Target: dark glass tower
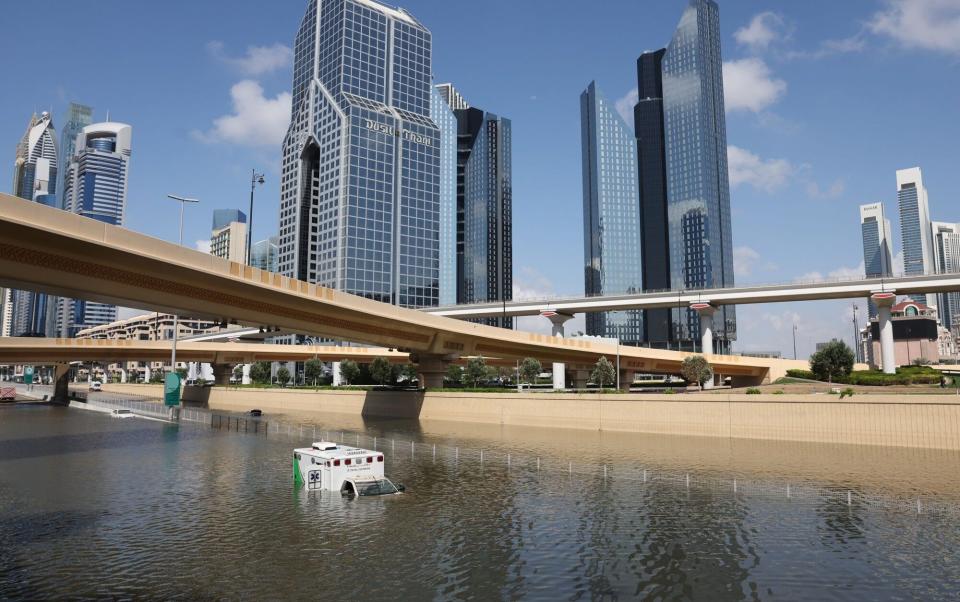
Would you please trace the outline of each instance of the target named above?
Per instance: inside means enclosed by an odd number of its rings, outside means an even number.
[[[457,213],[456,236],[457,270],[457,303],[467,303],[512,300],[512,213],[511,124],[510,120],[468,105],[461,95],[448,83],[437,87],[454,112],[457,124]],[[501,317],[474,321],[505,328],[513,328],[513,318]]]
[[[644,247],[643,264],[644,290],[685,290],[734,286],[731,223],[718,7],[714,0],[690,0],[667,48],[642,55],[638,60],[638,102],[634,109],[635,131],[638,141]],[[646,341],[653,346],[695,348],[699,338],[699,317],[690,308],[680,307],[671,310],[649,311],[646,318]],[[723,305],[714,317],[716,351],[725,352],[736,337],[735,308]]]

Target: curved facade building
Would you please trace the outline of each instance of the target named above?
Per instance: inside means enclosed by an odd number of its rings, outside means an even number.
[[[75,153],[70,159],[64,187],[65,210],[109,224],[119,226],[124,224],[130,158],[132,153],[132,126],[114,122],[102,122],[83,127],[74,142]],[[59,299],[57,305],[57,336],[74,337],[80,330],[114,322],[117,318],[117,306],[75,299]]]
[[[17,147],[14,169],[14,194],[19,197],[56,207],[58,156],[55,133],[51,116],[45,112],[38,117],[33,115],[27,130]],[[10,292],[9,333],[13,336],[42,336],[48,334],[48,298],[47,294],[15,290]]]

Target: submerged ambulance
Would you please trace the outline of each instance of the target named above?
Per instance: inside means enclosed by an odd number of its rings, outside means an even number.
[[[309,490],[322,490],[339,492],[344,495],[353,496],[370,496],[398,494],[406,489],[401,485],[392,483],[384,474],[384,456],[382,452],[347,446],[331,442],[313,442],[312,447],[293,449],[293,476],[296,484],[305,486]]]

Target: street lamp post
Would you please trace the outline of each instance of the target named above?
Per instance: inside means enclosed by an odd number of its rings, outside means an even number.
[[[245,264],[250,265],[252,257],[251,254],[252,237],[254,192],[256,184],[263,185],[265,181],[263,173],[258,174],[254,168],[252,172],[249,208],[247,228],[246,260]]]
[[[794,360],[797,360],[797,353],[796,340],[797,326],[795,322],[793,325],[792,333],[793,331],[793,350]]]
[[[168,194],[168,197],[180,203],[179,233],[178,244],[182,246],[183,223],[184,207],[186,203],[199,203],[198,199],[189,198]],[[171,370],[176,373],[176,348],[178,336],[178,314],[174,314],[174,321],[172,341],[171,360]]]
[[[862,363],[863,359],[861,356],[861,348],[859,334],[859,327],[857,317],[858,306],[855,301],[853,304],[853,315],[854,337],[855,360]]]

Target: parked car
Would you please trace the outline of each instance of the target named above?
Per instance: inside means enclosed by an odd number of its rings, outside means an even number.
[[[94,380],[89,382],[89,391],[93,392],[97,392],[102,391],[102,384],[99,380]]]

